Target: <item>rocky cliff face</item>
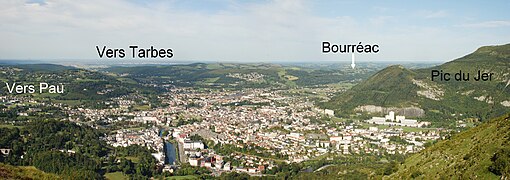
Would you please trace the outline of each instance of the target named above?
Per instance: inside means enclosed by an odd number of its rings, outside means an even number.
[[[362,105],[364,106],[359,106],[355,108],[355,111],[371,113],[381,113],[386,114],[390,111],[394,111],[397,115],[403,115],[409,117],[421,117],[425,115],[425,111],[423,109],[416,107],[406,107],[402,108],[392,107],[384,107],[372,105]]]

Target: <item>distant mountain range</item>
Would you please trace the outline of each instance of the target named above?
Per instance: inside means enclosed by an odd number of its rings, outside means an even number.
[[[333,68],[327,65],[317,65],[311,66],[303,65],[299,66],[295,65],[287,65],[260,63],[245,64],[231,63],[213,63],[209,64],[201,63],[194,63],[192,64],[186,64],[167,66],[138,66],[134,67],[116,66],[104,69],[104,71],[120,74],[124,77],[130,78],[142,83],[153,82],[168,84],[166,83],[171,83],[178,86],[208,87],[231,88],[242,88],[295,87],[299,86],[303,87],[329,84],[343,82],[357,82],[362,79],[366,79],[373,73],[381,68],[381,65],[365,65],[366,68],[362,71],[354,71],[347,65],[343,66],[337,65]],[[256,81],[252,81],[237,77],[235,75],[249,75],[262,76]]]
[[[461,114],[465,117],[477,117],[482,120],[502,115],[510,109],[510,44],[496,46],[485,46],[468,55],[438,66],[420,69],[408,69],[398,65],[390,66],[380,71],[351,89],[334,97],[328,102],[322,104],[323,107],[336,110],[340,114],[346,114],[358,111],[374,112],[383,109],[393,109],[412,108],[425,110],[424,117],[430,119],[442,119]],[[450,78],[454,78],[454,74],[461,71],[465,74],[470,73],[470,81],[457,81],[453,79],[449,81],[440,81],[438,76],[432,81],[431,77],[434,70],[445,73],[451,73]],[[479,70],[486,73],[493,73],[491,81],[475,81],[473,76],[477,76]]]

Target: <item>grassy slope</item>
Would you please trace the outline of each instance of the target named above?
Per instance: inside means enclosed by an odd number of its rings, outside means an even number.
[[[437,179],[441,178],[450,179],[498,179],[500,178],[487,170],[492,163],[490,159],[499,149],[510,146],[510,113],[499,118],[493,119],[476,127],[460,133],[447,140],[441,141],[426,149],[406,159],[405,163],[400,166],[397,172],[391,175],[389,179],[407,179],[411,178],[412,174],[422,174],[418,177],[429,179]]]
[[[166,177],[167,180],[195,180],[200,178],[197,177],[192,175],[189,175],[185,176],[174,176]]]
[[[109,180],[124,180],[129,179],[129,177],[125,175],[121,172],[115,172],[111,173],[107,173],[105,174],[105,178]]]
[[[39,179],[48,180],[61,179],[59,176],[41,171],[37,169],[34,167],[18,167],[4,164],[0,163],[0,179]]]

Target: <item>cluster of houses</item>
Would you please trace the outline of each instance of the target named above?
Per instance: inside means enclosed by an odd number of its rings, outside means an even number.
[[[246,74],[240,73],[230,73],[226,76],[228,77],[235,78],[247,81],[254,82],[260,82],[264,80],[264,76],[265,75],[261,74],[255,72],[251,72],[253,73],[244,73]]]
[[[156,152],[151,154],[158,160],[158,165],[164,165],[165,162],[164,143],[163,139],[159,135],[159,129],[154,127],[154,128],[136,130],[138,129],[125,129],[117,130],[115,134],[105,137],[106,142],[114,147],[127,147],[131,145],[138,145],[146,147],[149,149],[156,151]]]
[[[173,138],[177,140],[178,146],[183,148],[179,148],[179,155],[181,159],[181,162],[189,163],[191,166],[200,167],[204,167],[220,173],[223,172],[229,172],[233,171],[240,172],[244,172],[252,174],[258,174],[263,172],[267,166],[274,167],[273,163],[254,156],[244,155],[238,154],[228,158],[237,162],[243,162],[234,164],[232,161],[224,161],[224,156],[215,153],[215,151],[211,149],[207,149],[204,143],[200,141],[194,141],[188,138],[188,134],[182,132],[177,130],[172,133]]]

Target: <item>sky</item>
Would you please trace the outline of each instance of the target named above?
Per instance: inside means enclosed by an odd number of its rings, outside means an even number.
[[[510,1],[448,1],[444,0],[418,1],[391,0],[383,1],[334,0],[330,1],[272,0],[259,1],[211,0],[197,1],[193,0],[61,0],[1,0],[0,5],[0,59],[36,60],[40,59],[63,60],[99,60],[95,45],[128,49],[128,45],[137,45],[141,47],[170,48],[175,52],[171,60],[184,61],[272,62],[316,62],[320,61],[337,62],[350,62],[351,54],[322,54],[322,41],[328,41],[335,44],[378,44],[380,51],[375,54],[357,54],[356,59],[360,61],[429,61],[446,62],[465,55],[484,45],[510,44]]]

